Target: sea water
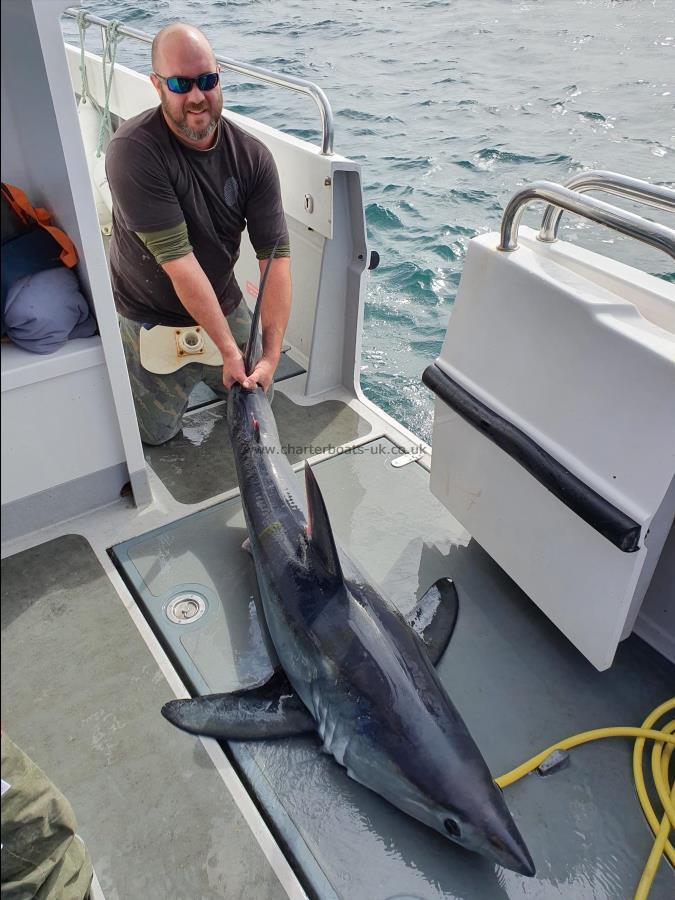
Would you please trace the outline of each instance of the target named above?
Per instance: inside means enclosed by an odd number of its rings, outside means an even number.
[[[381,256],[380,268],[368,274],[360,379],[367,396],[424,439],[431,440],[432,395],[420,382],[421,372],[439,353],[471,237],[498,228],[504,206],[518,186],[541,178],[561,182],[583,168],[604,168],[665,185],[675,183],[675,0],[317,0],[188,0],[124,2],[96,1],[85,5],[90,11],[152,33],[173,20],[185,20],[202,27],[218,54],[311,80],[326,92],[335,115],[335,150],[361,163],[369,243]],[[224,72],[222,80],[226,107],[316,143],[320,140],[319,115],[311,99]],[[675,265],[665,254],[566,214],[562,230],[564,237],[675,282]],[[149,73],[149,47],[127,38],[120,44],[117,60]],[[674,227],[675,216],[625,204]],[[532,225],[540,222],[540,207],[525,216]],[[73,39],[75,23],[66,20],[63,31]]]

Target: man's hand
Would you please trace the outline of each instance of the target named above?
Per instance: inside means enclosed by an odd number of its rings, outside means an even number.
[[[223,385],[229,390],[235,381],[251,389],[255,387],[255,383],[250,383],[245,371],[242,354],[234,340],[226,318],[221,309],[211,284],[192,252],[175,260],[171,260],[163,264],[162,268],[169,277],[180,301],[192,318],[203,327],[220,351],[223,359]]]
[[[243,387],[251,390],[255,388],[256,383],[253,379],[254,372],[250,378],[246,375],[242,353],[235,344],[231,351],[222,354],[223,358],[223,384],[225,388],[229,390],[235,382],[241,384]]]
[[[263,357],[258,363],[248,379],[252,388],[259,384],[266,394],[273,380],[277,364],[267,358]],[[246,387],[249,385],[243,385]]]

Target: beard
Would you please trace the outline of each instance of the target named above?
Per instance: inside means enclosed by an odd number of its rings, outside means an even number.
[[[163,110],[165,114],[180,132],[183,135],[189,140],[194,141],[200,141],[212,135],[218,126],[223,104],[222,94],[219,94],[214,104],[207,104],[205,111],[211,112],[211,117],[207,125],[199,129],[193,128],[188,125],[186,121],[186,114],[194,110],[186,109],[181,116],[176,116],[162,100]],[[216,109],[212,108],[215,105]]]
[[[192,128],[186,124],[184,120],[180,122],[175,120],[173,120],[177,127],[184,136],[193,141],[200,141],[210,136],[216,130],[218,123],[218,118],[212,118],[204,128],[200,129]]]

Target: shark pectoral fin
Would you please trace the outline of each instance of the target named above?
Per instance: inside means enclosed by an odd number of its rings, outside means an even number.
[[[169,701],[161,708],[162,715],[175,726],[192,734],[228,740],[253,740],[286,737],[315,731],[316,727],[313,719],[286,679],[274,677],[262,687],[240,692],[208,695],[191,699]]]
[[[406,617],[406,621],[422,640],[434,665],[440,660],[452,636],[458,618],[458,596],[454,582],[448,578],[441,578],[425,593],[416,606]]]

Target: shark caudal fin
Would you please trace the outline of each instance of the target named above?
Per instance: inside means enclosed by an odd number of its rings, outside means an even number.
[[[279,243],[279,239],[277,239],[269,257],[262,276],[252,320],[249,337],[244,355],[244,364],[246,375],[249,376],[253,371],[259,360],[260,346],[258,339],[261,306],[265,287],[271,263],[274,258]]]
[[[344,579],[338,553],[324,501],[316,479],[308,462],[305,462],[305,480],[308,514],[308,525],[307,534],[310,550],[318,559],[322,567],[331,578],[341,582]]]

